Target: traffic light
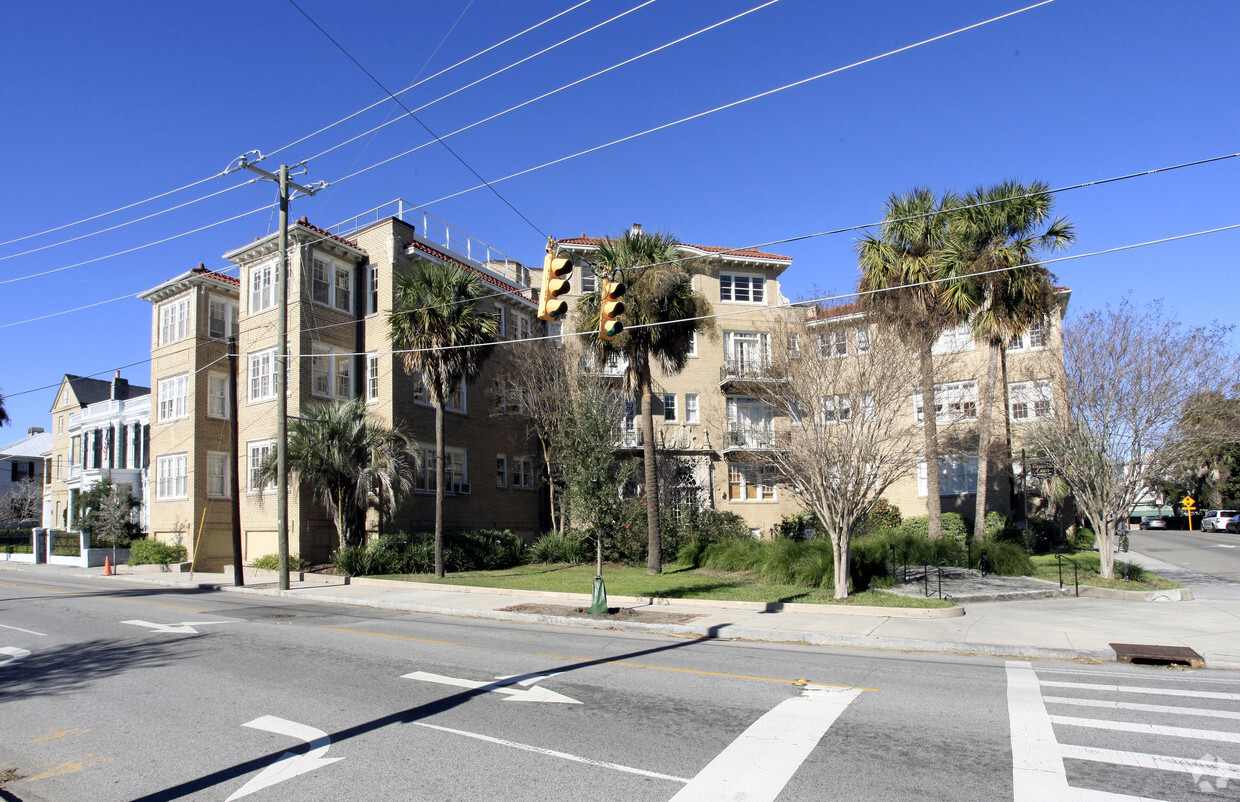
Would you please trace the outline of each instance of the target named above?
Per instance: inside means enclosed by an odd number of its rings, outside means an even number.
[[[569,292],[573,266],[571,257],[557,253],[554,240],[549,240],[541,280],[541,287],[539,295],[538,319],[551,322],[564,316],[568,309],[568,302],[558,297],[563,294]]]
[[[625,304],[619,299],[625,294],[625,286],[622,282],[604,278],[602,287],[599,310],[600,323],[599,328],[599,335],[601,339],[610,340],[624,330],[624,325],[618,318],[625,310]]]

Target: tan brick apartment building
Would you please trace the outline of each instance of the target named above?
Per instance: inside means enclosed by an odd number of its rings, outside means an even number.
[[[243,560],[277,552],[275,489],[257,487],[252,477],[272,448],[277,430],[275,384],[277,234],[272,234],[224,255],[239,268],[239,279],[198,267],[139,296],[152,303],[151,533],[162,540],[180,540],[203,565],[219,565],[231,560],[232,478],[237,477]],[[376,418],[402,429],[417,444],[428,467],[434,454],[433,411],[417,378],[406,374],[390,346],[387,319],[395,298],[393,274],[425,261],[450,262],[476,272],[496,292],[482,304],[494,309],[504,341],[529,338],[539,331],[525,267],[420,211],[414,224],[394,216],[354,229],[347,239],[301,221],[289,227],[289,409],[292,416],[308,401],[362,398]],[[534,476],[539,457],[519,418],[493,415],[495,377],[515,357],[514,349],[500,345],[479,377],[455,393],[445,414],[446,474],[445,529],[503,527],[530,537],[542,529],[546,510]],[[338,546],[335,529],[311,495],[291,481],[289,505],[290,554],[323,561]],[[429,529],[433,524],[433,470],[420,470],[414,495],[385,526],[387,531]],[[237,453],[231,452],[227,337],[237,337]],[[397,214],[410,220],[407,204]]]

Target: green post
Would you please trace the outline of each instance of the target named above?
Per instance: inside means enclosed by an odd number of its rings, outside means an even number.
[[[606,614],[608,610],[606,591],[603,579],[601,575],[596,575],[593,582],[591,606],[586,611],[593,614]]]

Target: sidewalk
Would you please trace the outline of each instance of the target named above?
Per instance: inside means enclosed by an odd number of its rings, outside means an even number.
[[[626,630],[686,637],[706,637],[906,651],[973,654],[1039,659],[1116,660],[1109,643],[1123,643],[1189,647],[1204,657],[1209,668],[1240,669],[1240,588],[1134,553],[1126,557],[1195,590],[1198,585],[1209,591],[1190,601],[1166,602],[1065,597],[966,603],[950,609],[846,608],[820,605],[637,599],[609,596],[610,606],[675,614],[682,622],[659,624],[514,612],[507,609],[519,605],[587,606],[590,594],[545,593],[310,575],[280,592],[272,574],[260,578],[247,576],[245,587],[233,587],[231,574],[139,573],[125,565],[112,581],[199,587],[312,601],[423,613],[600,629]],[[103,570],[24,564],[6,568],[23,572],[100,576]]]

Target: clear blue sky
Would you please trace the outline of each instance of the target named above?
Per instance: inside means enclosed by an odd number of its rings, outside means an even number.
[[[611,235],[636,222],[698,244],[745,246],[876,221],[888,194],[921,185],[962,190],[1012,177],[1064,186],[1238,152],[1240,3],[1229,0],[1171,3],[1148,0],[1060,0],[1000,21],[495,185],[533,227],[486,189],[431,203],[479,183],[445,148],[434,144],[294,203],[293,214],[327,227],[400,196],[530,265],[541,262],[543,236]],[[0,243],[45,231],[213,176],[245,150],[273,151],[383,98],[382,91],[288,2],[133,3],[50,0],[8,8],[0,104],[6,112]],[[740,19],[450,138],[449,145],[483,177],[495,179],[1021,8],[1028,3],[972,0],[782,0]],[[0,442],[49,423],[53,388],[64,373],[95,374],[149,358],[150,307],[131,296],[199,264],[223,270],[222,254],[274,229],[275,211],[267,210],[186,236],[176,236],[268,204],[276,197],[270,184],[252,184],[115,231],[92,233],[242,183],[234,174],[100,220],[0,246],[0,282],[140,248],[124,255],[0,286],[0,385],[12,423]],[[570,0],[409,2],[298,0],[308,13],[393,92],[569,8]],[[441,136],[757,5],[759,0],[658,0],[583,37],[417,112]],[[1240,158],[1058,195],[1055,208],[1078,228],[1077,254],[1240,223]],[[1140,302],[1158,298],[1188,324],[1234,319],[1240,230],[1054,265],[1059,280],[1073,289],[1070,313],[1131,297]],[[402,96],[412,108],[427,103],[639,4],[642,0],[595,0]],[[855,284],[854,233],[768,246],[795,259],[783,289],[795,298],[815,287],[845,291]],[[407,118],[311,161],[305,181],[333,181],[428,141],[422,126]],[[403,112],[390,102],[277,155],[266,166],[307,159]],[[8,325],[126,295],[130,298],[47,319]],[[133,383],[150,383],[148,364],[122,371]]]

